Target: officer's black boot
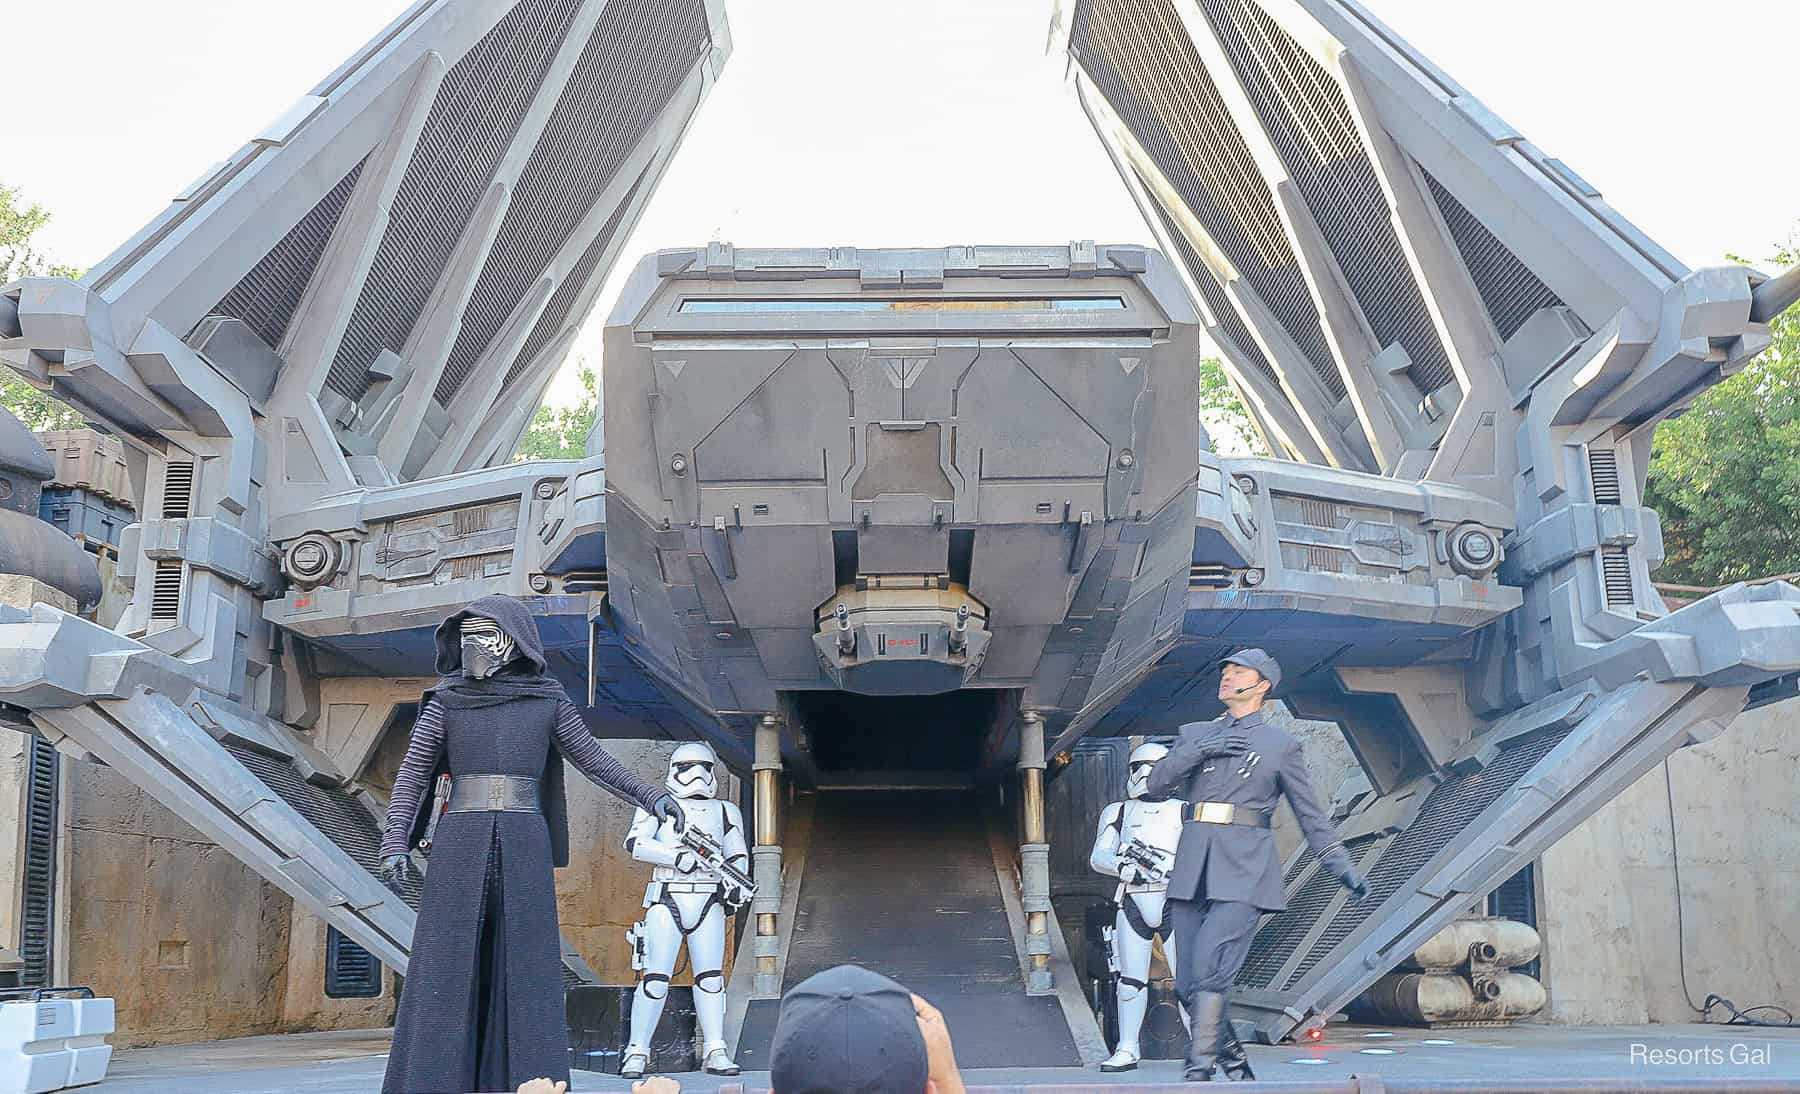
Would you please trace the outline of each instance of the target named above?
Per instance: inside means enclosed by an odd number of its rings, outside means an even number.
[[[1184,1077],[1185,1081],[1212,1081],[1214,1074],[1221,1034],[1221,1025],[1225,1020],[1225,997],[1222,993],[1201,991],[1193,994],[1187,1003],[1190,1022],[1190,1038],[1185,1062]]]
[[[1245,1048],[1237,1036],[1228,1016],[1228,1007],[1227,1016],[1221,1024],[1221,1041],[1217,1059],[1218,1067],[1232,1081],[1253,1081],[1255,1077]]]

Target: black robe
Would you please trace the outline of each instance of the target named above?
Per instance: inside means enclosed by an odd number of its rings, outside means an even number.
[[[511,1090],[535,1076],[569,1079],[560,940],[552,868],[567,863],[567,832],[559,748],[591,778],[637,804],[649,806],[664,792],[612,762],[587,732],[559,684],[546,675],[541,640],[527,608],[509,596],[484,597],[444,622],[437,632],[439,684],[427,692],[389,811],[383,855],[403,851],[422,831],[432,773],[520,775],[543,779],[545,812],[446,812],[437,823],[383,1088],[384,1094],[426,1094]],[[460,622],[470,613],[495,620],[518,642],[521,658],[491,680],[471,681],[460,674]]]

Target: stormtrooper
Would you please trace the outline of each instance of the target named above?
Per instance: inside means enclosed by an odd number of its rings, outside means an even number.
[[[1106,931],[1117,988],[1119,1042],[1113,1055],[1099,1066],[1103,1072],[1133,1071],[1141,1060],[1140,1034],[1148,1004],[1148,982],[1154,936],[1162,932],[1167,963],[1174,969],[1177,959],[1175,943],[1164,924],[1168,872],[1173,865],[1182,827],[1182,801],[1147,798],[1149,772],[1169,750],[1161,744],[1146,743],[1133,750],[1128,761],[1127,800],[1108,804],[1103,811],[1089,863],[1095,871],[1121,879],[1114,898],[1118,908],[1113,926]]]
[[[707,743],[687,743],[677,748],[670,759],[666,785],[676,796],[692,835],[686,841],[673,824],[639,808],[624,844],[634,858],[655,867],[644,897],[645,917],[627,933],[634,950],[634,966],[642,970],[631,1010],[630,1039],[621,1060],[621,1077],[640,1078],[647,1068],[650,1042],[662,1013],[679,950],[685,938],[694,975],[696,1016],[703,1036],[702,1066],[709,1075],[737,1075],[740,1067],[729,1057],[723,1034],[725,1004],[723,963],[727,917],[747,904],[750,896],[741,879],[748,879],[750,864],[741,812],[732,802],[716,800],[718,757]],[[722,850],[723,866],[709,865],[687,842],[698,837]]]

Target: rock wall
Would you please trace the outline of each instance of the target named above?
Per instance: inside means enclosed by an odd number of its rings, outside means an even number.
[[[64,763],[59,949],[66,955],[57,965],[59,981],[87,985],[117,1001],[117,1047],[269,1033],[281,1030],[288,961],[291,899],[118,774],[96,763]]]
[[[1789,700],[1740,715],[1725,733],[1708,742],[1680,750],[1613,801],[1557,843],[1540,861],[1540,927],[1545,942],[1544,971],[1552,1020],[1576,1023],[1690,1022],[1709,992],[1726,996],[1742,1007],[1774,1002],[1800,1011],[1800,851],[1800,801],[1795,792],[1795,772],[1800,769],[1800,700]]]

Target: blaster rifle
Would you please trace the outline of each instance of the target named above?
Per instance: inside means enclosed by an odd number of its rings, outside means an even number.
[[[1154,883],[1165,880],[1173,865],[1174,854],[1166,849],[1147,844],[1143,840],[1133,837],[1121,851],[1119,857],[1137,866],[1144,874],[1148,875],[1147,880]]]
[[[694,824],[690,823],[681,835],[682,846],[691,852],[706,867],[718,875],[731,887],[739,891],[742,899],[736,903],[740,907],[749,903],[757,891],[756,883],[747,872],[730,862],[722,845]]]

